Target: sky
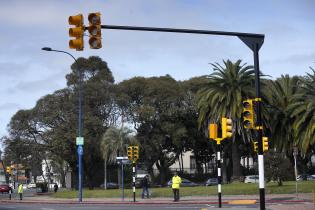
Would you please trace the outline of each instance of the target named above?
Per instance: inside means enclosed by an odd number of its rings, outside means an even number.
[[[73,59],[68,55],[61,53],[41,51],[42,46],[69,52],[76,57],[98,56],[107,62],[117,83],[123,80],[138,76],[150,77],[155,76],[170,75],[177,80],[184,80],[203,75],[208,75],[213,72],[209,63],[220,62],[227,59],[234,61],[240,59],[249,65],[253,65],[253,54],[245,44],[235,37],[147,32],[123,31],[102,29],[102,48],[97,50],[89,49],[88,41],[86,37],[84,51],[77,51],[69,49],[68,44],[70,38],[68,34],[68,17],[81,13],[84,17],[85,25],[88,24],[87,15],[92,12],[101,12],[102,25],[121,25],[197,29],[265,34],[265,41],[259,53],[261,71],[274,79],[284,74],[295,75],[303,75],[310,71],[309,66],[315,67],[315,0],[266,0],[262,1],[248,0],[229,1],[225,0],[87,0],[0,0],[0,18],[1,24],[0,47],[0,137],[7,134],[7,125],[14,114],[21,109],[32,109],[40,98],[57,90],[66,87],[65,75],[69,73]]]

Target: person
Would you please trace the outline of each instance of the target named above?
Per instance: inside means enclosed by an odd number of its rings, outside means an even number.
[[[149,193],[148,186],[149,188],[148,184],[149,186],[148,181],[148,175],[147,175],[141,180],[142,190],[142,199],[144,199],[146,193],[147,197],[148,199],[149,197]]]
[[[54,192],[56,193],[58,190],[58,186],[56,182],[54,185]]]
[[[21,182],[18,186],[18,192],[20,199],[21,201],[23,197],[23,185]]]
[[[179,178],[178,173],[177,170],[172,178],[172,187],[174,198],[174,202],[179,201],[180,195],[179,196],[179,191],[180,185],[182,181],[180,177]]]

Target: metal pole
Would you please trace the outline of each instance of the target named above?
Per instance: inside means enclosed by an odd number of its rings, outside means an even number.
[[[297,178],[297,166],[296,155],[294,155],[294,159],[295,169],[295,180],[296,184],[295,182],[296,186],[296,196],[298,199],[298,193]]]
[[[77,66],[79,79],[79,100],[78,105],[79,109],[78,118],[78,137],[82,137],[82,73],[81,69]],[[84,146],[80,145],[78,147],[82,152],[80,152],[78,153],[79,165],[79,202],[82,202],[82,188],[83,182],[82,178],[83,174],[83,163],[82,158],[83,154],[83,147]]]
[[[218,196],[219,208],[223,207],[222,206],[222,202],[221,189],[222,176],[221,169],[221,146],[220,141],[217,141],[217,167],[218,175],[217,173],[218,185]]]
[[[261,110],[261,101],[257,99],[256,106],[256,110],[257,119],[256,124],[258,132],[258,156],[259,176],[259,183],[260,203],[260,210],[265,210],[265,193],[264,172],[264,157],[263,153],[262,136],[262,131]],[[259,54],[258,56],[259,47],[257,43],[255,43],[253,53],[254,51],[254,60],[255,78],[256,98],[259,99],[261,98],[260,89],[260,81],[259,60]]]
[[[124,171],[123,173],[124,169],[122,160],[121,159],[121,172],[122,180],[121,178],[122,188],[122,201],[124,201]]]
[[[136,190],[135,177],[136,179],[135,175],[136,177],[135,163],[134,161],[133,163],[133,201],[136,202],[136,193],[135,188]]]
[[[76,58],[71,54],[68,52],[60,50],[55,50],[49,47],[43,47],[42,50],[49,51],[59,52],[67,54],[73,58],[75,62],[78,73],[79,83],[79,88],[78,93],[79,91],[78,110],[78,137],[82,138],[82,103],[83,99],[82,92],[82,79],[83,81],[82,74],[82,70],[78,67],[78,63]],[[78,195],[78,201],[81,202],[82,202],[82,196],[83,176],[83,145],[78,145],[77,149],[78,159],[78,173],[79,171],[78,178],[78,182],[79,180],[78,186],[79,190]]]

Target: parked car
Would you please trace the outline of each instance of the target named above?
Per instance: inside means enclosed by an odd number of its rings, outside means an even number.
[[[216,178],[210,178],[205,182],[205,186],[217,185],[218,183],[218,179]]]
[[[190,187],[199,186],[199,184],[193,182],[187,179],[183,178],[182,177],[182,182],[180,186],[183,187]],[[170,188],[172,185],[172,180],[169,180],[167,184]]]
[[[35,188],[36,188],[36,183],[29,183],[27,186],[28,189]]]
[[[250,176],[245,176],[244,183],[258,183],[259,181],[259,176],[257,175],[248,175]]]
[[[303,175],[298,175],[297,177],[297,181],[310,180],[315,180],[315,175],[301,174]]]
[[[116,183],[112,182],[108,182],[106,183],[107,189],[118,189],[119,187],[120,186]],[[101,183],[100,188],[104,188],[104,184],[102,184]]]
[[[9,193],[11,191],[12,193],[12,188],[7,184],[0,184],[0,192],[3,193]]]

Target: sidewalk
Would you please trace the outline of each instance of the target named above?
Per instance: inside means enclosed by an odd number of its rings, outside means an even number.
[[[83,198],[82,203],[84,204],[149,204],[177,204],[177,202],[173,202],[172,198],[168,197],[163,197],[146,199],[136,198],[136,202],[134,203],[132,197],[127,197],[122,200],[122,198]],[[289,203],[293,204],[306,203],[312,203],[312,193],[299,194],[299,196],[297,199],[294,194],[280,194],[266,195],[266,204],[270,205],[275,204],[282,204]],[[17,196],[12,198],[12,200],[6,199],[0,200],[0,203],[34,203],[57,204],[55,203],[64,204],[75,204],[79,203],[77,198],[73,199],[67,199],[53,198],[49,196],[43,195],[38,196],[30,197],[24,197],[22,201],[18,200]],[[242,205],[259,203],[259,195],[222,195],[222,204],[237,205]],[[217,204],[218,200],[217,196],[184,196],[186,197],[181,197],[180,204]]]

